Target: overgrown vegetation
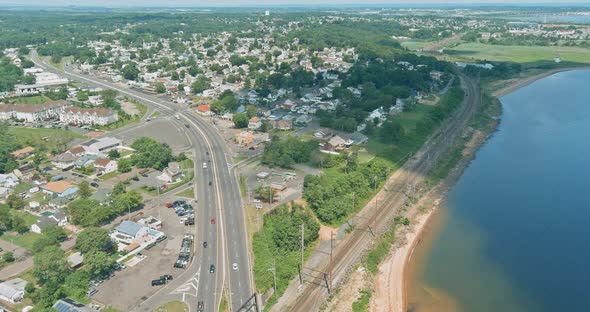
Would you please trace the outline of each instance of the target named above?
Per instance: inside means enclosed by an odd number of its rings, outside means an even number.
[[[352,307],[352,311],[355,312],[364,312],[368,311],[370,300],[372,296],[372,292],[367,290],[362,290],[360,294],[360,296],[357,300],[353,302]]]
[[[305,141],[292,137],[282,140],[277,136],[273,136],[270,143],[269,141],[265,146],[264,152],[261,159],[261,163],[268,165],[272,167],[276,166],[284,168],[292,168],[293,165],[299,163],[305,163],[311,160],[311,156],[313,151],[317,150],[318,142],[314,140]]]
[[[258,291],[264,293],[274,286],[273,270],[275,271],[277,291],[270,300],[274,303],[279,298],[290,282],[297,274],[297,268],[300,263],[300,247],[301,223],[305,224],[305,241],[306,251],[310,251],[319,236],[319,225],[311,212],[302,206],[292,203],[290,205],[284,204],[278,207],[272,212],[264,216],[264,226],[260,231],[254,234],[252,242],[254,255],[254,261],[253,270]]]

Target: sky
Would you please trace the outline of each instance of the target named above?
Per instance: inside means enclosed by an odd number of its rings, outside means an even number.
[[[256,6],[299,5],[316,5],[320,4],[325,5],[376,4],[407,4],[411,5],[422,4],[499,4],[542,3],[558,5],[559,4],[590,3],[590,0],[555,0],[551,1],[545,0],[482,0],[478,1],[468,0],[453,0],[449,1],[437,0],[48,0],[0,0],[0,6],[5,5],[30,5],[53,6],[68,6],[72,5],[87,6],[111,6],[115,7],[136,6],[205,6],[213,7],[216,6]]]

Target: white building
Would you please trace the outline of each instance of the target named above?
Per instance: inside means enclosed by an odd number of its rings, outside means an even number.
[[[109,151],[121,145],[121,140],[117,139],[113,137],[102,137],[104,138],[94,139],[84,143],[82,145],[86,151],[86,153],[95,154],[107,153]]]
[[[25,288],[28,282],[20,278],[16,278],[11,280],[0,283],[0,300],[6,301],[10,303],[15,304],[19,302],[23,299],[25,292]]]
[[[116,122],[118,119],[118,113],[112,110],[104,108],[89,108],[69,107],[64,110],[59,116],[61,122],[72,124],[95,125],[106,125],[110,123]]]

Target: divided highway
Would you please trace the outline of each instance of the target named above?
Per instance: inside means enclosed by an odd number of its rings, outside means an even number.
[[[196,234],[194,244],[195,258],[183,273],[138,306],[134,311],[151,311],[178,294],[177,290],[184,287],[196,288],[196,296],[183,294],[181,299],[189,305],[191,311],[196,311],[197,301],[204,301],[205,311],[217,311],[220,303],[224,286],[228,291],[228,299],[233,311],[256,311],[252,304],[253,286],[244,211],[238,182],[233,169],[231,158],[227,158],[227,149],[224,140],[211,123],[196,116],[182,107],[153,95],[146,94],[123,85],[111,83],[95,77],[59,70],[39,58],[34,50],[31,59],[39,66],[51,71],[57,72],[68,79],[80,81],[94,86],[116,90],[121,94],[135,99],[168,116],[179,114],[180,120],[171,119],[172,124],[178,129],[179,133],[185,132],[191,140],[195,169],[194,189],[198,201],[197,208]],[[211,264],[215,265],[216,272],[212,274],[209,270]],[[208,241],[208,248],[203,247],[203,241]],[[203,163],[207,163],[207,168],[203,169]],[[234,262],[238,270],[233,270]],[[210,219],[215,219],[214,225]]]

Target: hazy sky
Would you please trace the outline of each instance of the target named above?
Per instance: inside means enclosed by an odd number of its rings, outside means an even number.
[[[488,3],[492,4],[545,3],[549,4],[572,3],[589,3],[590,0],[555,0],[551,1],[541,0],[482,0],[478,1],[468,0],[453,0],[449,1],[437,0],[216,0],[218,1],[210,0],[0,0],[0,5],[31,5],[54,6],[84,5],[107,6],[220,6],[277,5],[285,5],[292,4],[296,5],[341,4],[425,4],[465,4]]]

